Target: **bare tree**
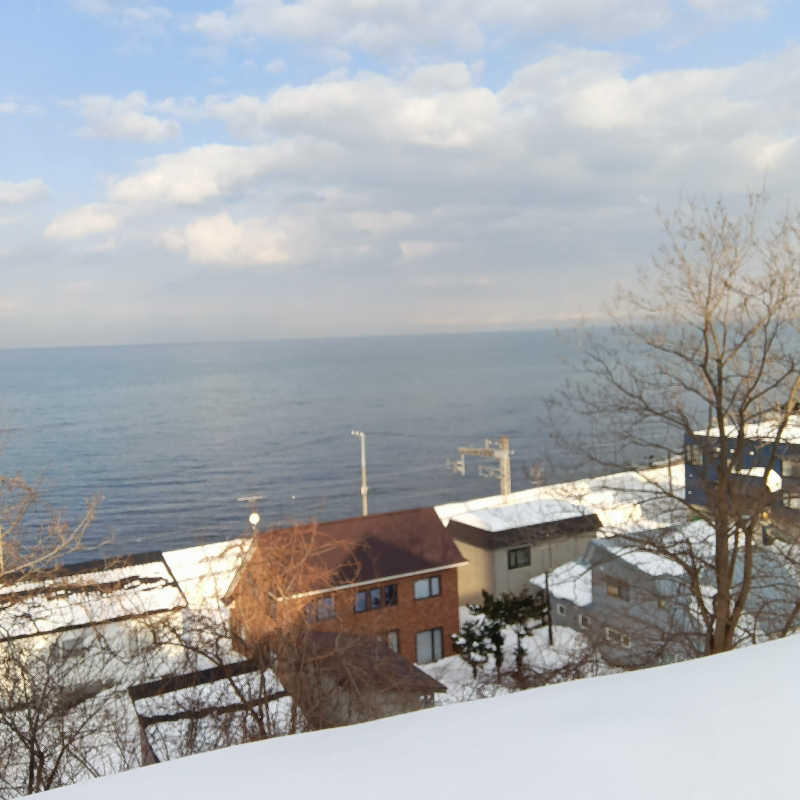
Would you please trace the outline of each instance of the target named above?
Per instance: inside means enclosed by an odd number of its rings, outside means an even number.
[[[687,606],[701,627],[703,653],[715,653],[735,647],[744,627],[758,625],[772,636],[795,628],[800,611],[796,581],[784,597],[770,599],[768,590],[776,561],[796,576],[795,533],[786,528],[786,543],[766,557],[760,551],[764,519],[773,519],[780,503],[774,480],[800,395],[800,355],[797,332],[800,279],[800,221],[788,215],[771,225],[765,225],[763,196],[751,196],[745,210],[737,216],[720,203],[709,206],[691,204],[665,221],[666,242],[641,276],[636,289],[620,289],[613,304],[611,329],[585,336],[583,373],[550,401],[550,424],[558,444],[601,472],[636,471],[645,501],[661,504],[660,521],[665,521],[664,508],[674,510],[674,524],[665,535],[630,536],[631,525],[616,532],[629,549],[668,559],[676,568],[687,594]],[[700,465],[702,498],[685,495],[683,456]],[[580,432],[563,416],[564,409],[582,420]],[[637,464],[663,463],[662,470],[639,468]],[[707,527],[677,524],[700,518]]]
[[[68,523],[61,512],[39,513],[37,521],[32,519],[41,502],[41,492],[21,477],[0,476],[0,581],[7,583],[36,571],[45,572],[57,565],[70,555],[85,549],[84,537],[101,499],[99,495],[89,499],[84,513],[76,523]]]
[[[352,545],[326,537],[314,523],[247,536],[219,549],[207,561],[208,575],[199,576],[202,586],[192,607],[183,613],[148,621],[155,647],[173,652],[167,679],[131,689],[139,719],[155,758],[167,758],[247,741],[279,736],[367,719],[419,707],[419,698],[442,688],[394,654],[377,638],[356,636],[343,629],[332,599],[335,586],[355,582],[360,568]],[[340,592],[339,602],[353,602],[352,592]]]
[[[127,712],[127,695],[113,680],[115,654],[96,642],[91,628],[43,637],[5,638],[0,657],[0,798],[39,792],[87,778],[119,771],[137,763],[135,741]]]

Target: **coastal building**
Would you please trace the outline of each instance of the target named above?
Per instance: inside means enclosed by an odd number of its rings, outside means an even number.
[[[735,481],[732,490],[755,499],[757,491],[764,494],[759,504],[766,509],[764,534],[795,541],[800,533],[800,417],[792,415],[789,423],[779,435],[776,422],[769,420],[745,425],[741,431],[731,426],[720,432],[719,428],[697,431],[685,439],[684,455],[686,480],[685,497],[694,506],[705,507],[709,505],[719,478],[718,471],[720,454],[723,447],[734,464],[730,475]]]
[[[459,568],[459,600],[462,605],[480,601],[482,590],[496,595],[505,592],[518,593],[528,586],[531,578],[581,557],[593,538],[611,536],[625,531],[662,527],[675,511],[674,504],[665,501],[663,486],[683,488],[683,465],[678,463],[662,466],[537,487],[522,491],[435,506],[435,510],[468,563]]]
[[[240,568],[226,594],[233,621],[244,642],[256,641],[265,630],[289,624],[301,607],[308,623],[318,631],[351,633],[382,638],[391,649],[413,662],[426,663],[454,653],[450,635],[458,633],[458,569],[467,563],[433,508],[421,508],[256,533]]]
[[[642,666],[696,657],[704,652],[705,630],[685,569],[667,554],[672,548],[678,552],[691,551],[700,566],[697,576],[701,587],[708,587],[707,596],[713,595],[713,570],[702,564],[713,564],[714,531],[707,523],[698,520],[678,526],[592,540],[582,557],[557,568],[546,578],[542,574],[530,581],[538,589],[549,587],[553,624],[565,625],[583,633],[599,650],[608,662],[627,666]],[[755,546],[752,556],[751,583],[737,637],[739,642],[760,640],[780,634],[788,623],[795,627],[793,610],[800,601],[800,585],[783,558],[769,547]],[[742,554],[734,568],[734,590],[742,578]]]

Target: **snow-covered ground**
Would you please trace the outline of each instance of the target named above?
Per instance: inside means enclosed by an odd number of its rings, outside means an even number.
[[[437,705],[466,701],[508,693],[514,689],[514,683],[509,674],[515,667],[516,635],[508,628],[504,628],[503,669],[507,679],[497,684],[494,660],[491,656],[488,661],[478,669],[477,676],[473,675],[472,668],[458,655],[449,656],[432,663],[416,666],[447,687],[447,692],[436,696]],[[579,662],[586,643],[582,635],[571,628],[553,625],[553,645],[549,645],[548,628],[537,628],[531,636],[523,639],[523,646],[525,650],[524,666],[532,674],[545,675]],[[465,606],[459,608],[460,626],[475,618]],[[592,664],[591,674],[608,671],[604,664]],[[556,676],[550,675],[552,679],[559,680]]]
[[[678,664],[545,687],[469,703],[455,704],[348,727],[253,743],[178,760],[56,790],[57,798],[134,800],[173,797],[207,800],[249,793],[313,800],[379,796],[384,800],[419,796],[468,799],[532,797],[652,800],[796,798],[798,793],[795,767],[797,710],[800,706],[800,683],[796,679],[796,666],[800,661],[800,637],[795,636],[737,651]]]

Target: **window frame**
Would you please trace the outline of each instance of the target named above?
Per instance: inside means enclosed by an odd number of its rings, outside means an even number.
[[[782,477],[796,478],[800,478],[800,458],[794,458],[787,456],[782,458],[781,467],[781,473]],[[787,467],[789,467],[789,471],[787,473]]]
[[[428,576],[415,580],[413,586],[413,596],[415,601],[429,599],[441,596],[441,575],[436,575]],[[418,594],[418,587],[424,584],[428,586],[427,594]],[[433,591],[434,580],[436,583],[436,592]]]
[[[384,634],[383,639],[386,644],[391,650],[397,654],[400,652],[400,644],[399,629],[390,629]],[[393,647],[392,640],[394,640],[394,645]]]
[[[355,591],[353,599],[353,613],[358,614],[365,613],[397,605],[399,596],[398,583],[392,583],[366,587]],[[373,603],[376,597],[380,601],[376,604]]]
[[[685,461],[688,466],[699,467],[703,465],[703,446],[697,441],[687,443],[685,449]]]
[[[515,548],[511,548],[507,550],[507,565],[509,570],[531,566],[531,549],[529,544]],[[524,554],[524,555],[527,560],[520,561],[518,557]]]
[[[586,614],[580,613],[578,615],[578,624],[581,629],[590,630],[592,626],[592,620],[590,616]]]
[[[336,619],[336,607],[335,596],[329,595],[324,597],[318,598],[315,602],[314,616],[316,621],[321,622]]]
[[[416,632],[415,637],[415,655],[416,659],[415,663],[420,664],[434,663],[444,657],[444,649],[443,645],[444,641],[443,628],[441,627],[434,628]],[[426,634],[430,634],[430,649],[432,658],[424,661],[420,660],[420,649],[419,645],[420,637]],[[438,642],[438,657],[437,654],[437,640]]]
[[[626,581],[609,576],[604,576],[607,596],[626,602],[630,602],[630,586]]]

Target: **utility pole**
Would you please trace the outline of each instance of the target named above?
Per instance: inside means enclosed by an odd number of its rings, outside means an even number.
[[[368,516],[368,502],[367,497],[368,491],[366,471],[365,433],[361,431],[352,430],[351,435],[356,436],[360,438],[361,457],[361,484],[362,516]]]
[[[498,467],[490,467],[483,465],[479,465],[478,474],[484,477],[499,478],[500,492],[503,497],[503,502],[507,502],[511,491],[511,480],[510,457],[512,453],[509,447],[509,440],[507,436],[500,436],[498,442],[494,444],[491,440],[485,439],[483,448],[458,447],[460,458],[456,462],[448,461],[448,466],[455,472],[465,476],[465,467],[464,456],[469,455],[498,460]]]

